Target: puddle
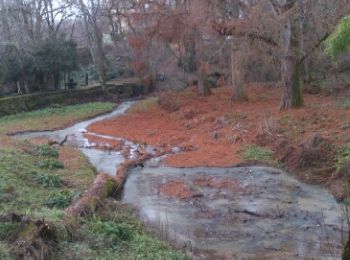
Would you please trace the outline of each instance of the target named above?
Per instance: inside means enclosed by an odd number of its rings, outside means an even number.
[[[317,187],[303,184],[283,173],[270,168],[260,167],[238,168],[225,169],[221,168],[202,168],[180,169],[162,167],[164,168],[145,168],[132,170],[124,189],[123,201],[131,204],[138,208],[142,219],[157,231],[161,237],[169,239],[176,244],[194,252],[194,258],[205,258],[218,257],[231,259],[236,258],[279,258],[312,258],[316,259],[329,258],[339,258],[343,247],[341,242],[342,228],[342,212],[339,205],[329,193]]]

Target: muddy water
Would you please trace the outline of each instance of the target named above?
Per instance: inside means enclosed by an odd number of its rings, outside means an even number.
[[[237,168],[202,168],[182,169],[159,167],[159,158],[147,163],[145,168],[132,169],[124,190],[123,201],[132,205],[139,209],[142,219],[162,237],[185,249],[191,257],[201,259],[335,259],[340,257],[342,246],[342,231],[346,226],[342,227],[342,211],[332,196],[320,188],[303,184],[281,172],[274,169],[261,167]],[[84,135],[88,126],[97,121],[123,114],[134,102],[125,102],[111,113],[76,124],[63,130],[21,134],[17,138],[26,138],[45,137],[60,142],[67,137],[66,144],[78,147],[89,159],[98,171],[115,175],[116,166],[126,158],[118,151],[109,151],[96,149],[96,144],[88,142]],[[124,145],[131,147],[131,158],[135,155],[136,145],[123,139]],[[92,133],[87,133],[106,139],[121,140],[118,138]]]
[[[275,169],[260,167],[221,169],[223,168],[203,168],[183,169],[165,168],[145,168],[133,170],[126,183],[123,200],[139,208],[141,216],[147,223],[157,230],[160,235],[193,252],[195,258],[230,258],[237,259],[253,258],[274,259],[336,258],[340,257],[342,246],[341,240],[342,222],[342,211],[332,196],[325,191],[316,187],[303,184]]]

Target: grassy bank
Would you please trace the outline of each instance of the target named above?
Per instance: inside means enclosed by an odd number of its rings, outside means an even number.
[[[107,103],[92,103],[81,105],[52,108],[0,118],[0,259],[22,259],[26,257],[34,259],[184,259],[183,255],[173,250],[166,244],[160,241],[147,231],[140,221],[134,211],[112,198],[105,201],[92,216],[75,220],[65,218],[64,210],[74,199],[79,197],[93,181],[96,175],[96,171],[80,151],[70,147],[57,147],[17,140],[4,135],[9,132],[60,128],[82,119],[111,110],[115,104]]]
[[[106,103],[100,102],[89,103],[69,106],[57,106],[35,111],[19,113],[15,115],[0,117],[0,134],[3,134],[13,132],[28,131],[51,130],[59,128],[63,128],[75,122],[83,120],[97,115],[103,113],[109,112],[114,108],[116,104],[107,102]]]

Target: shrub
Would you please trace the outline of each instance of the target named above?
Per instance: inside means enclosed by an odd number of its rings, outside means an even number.
[[[65,190],[57,192],[51,194],[45,199],[44,204],[46,206],[50,208],[64,208],[68,207],[71,202],[72,201],[74,196],[73,195],[69,190]]]
[[[103,235],[109,239],[113,244],[117,244],[119,242],[130,240],[132,236],[132,231],[129,225],[122,223],[116,223],[109,221],[104,222],[99,220],[96,220],[91,226],[92,232],[95,233]]]
[[[45,144],[46,145],[38,145],[36,150],[38,155],[40,156],[49,157],[57,158],[59,154],[57,149],[49,145]]]
[[[264,148],[256,145],[249,145],[244,149],[243,154],[244,159],[248,160],[261,161],[270,161],[272,158],[273,152],[269,149]]]
[[[50,174],[44,173],[40,173],[42,174],[38,174],[34,175],[33,179],[44,187],[49,188],[58,188],[62,186],[62,179],[58,176],[57,176]]]
[[[63,163],[56,159],[55,159],[49,158],[51,159],[46,159],[40,160],[38,166],[41,168],[48,170],[59,169],[63,169],[64,167]]]

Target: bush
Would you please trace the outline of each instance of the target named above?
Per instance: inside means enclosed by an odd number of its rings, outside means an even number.
[[[91,227],[92,228],[92,232],[103,235],[113,242],[113,244],[117,244],[119,242],[130,240],[132,236],[132,231],[129,225],[122,223],[116,223],[109,221],[104,222],[99,220],[95,222],[94,222]]]
[[[65,168],[64,167],[63,163],[56,159],[49,158],[51,159],[44,159],[39,161],[39,167],[48,170],[61,169]]]
[[[250,145],[246,147],[243,153],[243,155],[244,159],[248,160],[261,161],[270,161],[272,158],[273,152],[269,149],[264,148],[256,145]]]
[[[48,188],[57,188],[61,187],[63,182],[61,178],[59,176],[51,175],[53,174],[41,173],[43,174],[38,174],[34,175],[33,179],[38,183],[42,185],[43,187]]]
[[[71,202],[72,201],[74,196],[73,195],[69,190],[65,190],[57,192],[51,194],[45,199],[44,204],[46,206],[50,208],[64,208],[68,207]]]
[[[58,150],[55,148],[49,145],[45,144],[46,145],[38,145],[36,150],[38,155],[40,156],[49,157],[57,158],[59,155]]]
[[[166,93],[161,93],[158,98],[158,102],[159,106],[169,112],[174,112],[180,109],[181,106],[178,98],[174,93],[168,92],[164,92]]]

